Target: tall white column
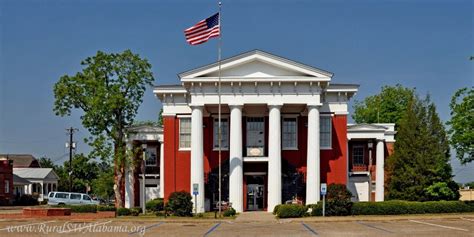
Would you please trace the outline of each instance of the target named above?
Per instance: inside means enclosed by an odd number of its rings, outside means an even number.
[[[229,200],[232,204],[232,207],[238,212],[243,212],[243,172],[242,149],[242,105],[229,105],[230,109],[230,142],[229,153],[230,157],[229,184]]]
[[[319,106],[315,105],[308,105],[308,123],[307,146],[307,166],[306,189],[306,204],[313,204],[317,203],[320,199],[320,125],[319,110]]]
[[[384,201],[384,140],[377,140],[376,153],[376,190],[375,201]]]
[[[272,212],[275,206],[282,203],[281,202],[282,187],[281,182],[281,118],[280,111],[281,105],[269,105],[269,139],[268,178],[268,206],[267,211]]]
[[[160,198],[164,198],[164,143],[162,140],[160,143],[160,175],[159,173],[160,181],[160,185],[159,196]]]
[[[204,213],[204,200],[205,202],[204,193],[204,181],[203,144],[203,106],[192,106],[191,129],[191,176],[190,193],[193,194],[193,188],[193,184],[199,184],[199,193],[196,200],[193,195],[193,203],[198,213]]]

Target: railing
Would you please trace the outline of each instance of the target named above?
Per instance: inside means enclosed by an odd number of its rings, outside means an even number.
[[[351,170],[351,172],[362,172],[369,171],[368,169],[368,165],[364,164],[353,164]]]

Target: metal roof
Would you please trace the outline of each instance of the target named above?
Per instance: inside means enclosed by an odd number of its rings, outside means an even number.
[[[51,173],[56,179],[60,179],[59,178],[52,168],[13,168],[13,173],[24,179],[44,179],[48,177]]]

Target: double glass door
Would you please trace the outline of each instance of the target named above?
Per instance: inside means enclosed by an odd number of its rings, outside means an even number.
[[[264,206],[264,195],[265,191],[264,182],[264,176],[248,176],[247,179],[247,209],[248,211],[252,211],[263,210]]]

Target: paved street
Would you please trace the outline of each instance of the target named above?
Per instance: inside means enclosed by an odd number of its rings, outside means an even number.
[[[82,222],[78,221],[70,222],[62,220],[0,220],[0,236],[64,236],[64,234],[71,236],[160,236],[223,236],[227,237],[234,236],[386,236],[474,236],[474,215],[470,214],[462,215],[450,215],[435,217],[412,216],[413,218],[402,216],[394,217],[368,218],[346,219],[330,218],[326,220],[309,218],[297,219],[274,219],[269,213],[245,213],[236,219],[217,222],[212,220],[191,220],[183,221],[176,219],[171,221],[159,219],[151,220],[139,220],[107,219],[90,222]]]

